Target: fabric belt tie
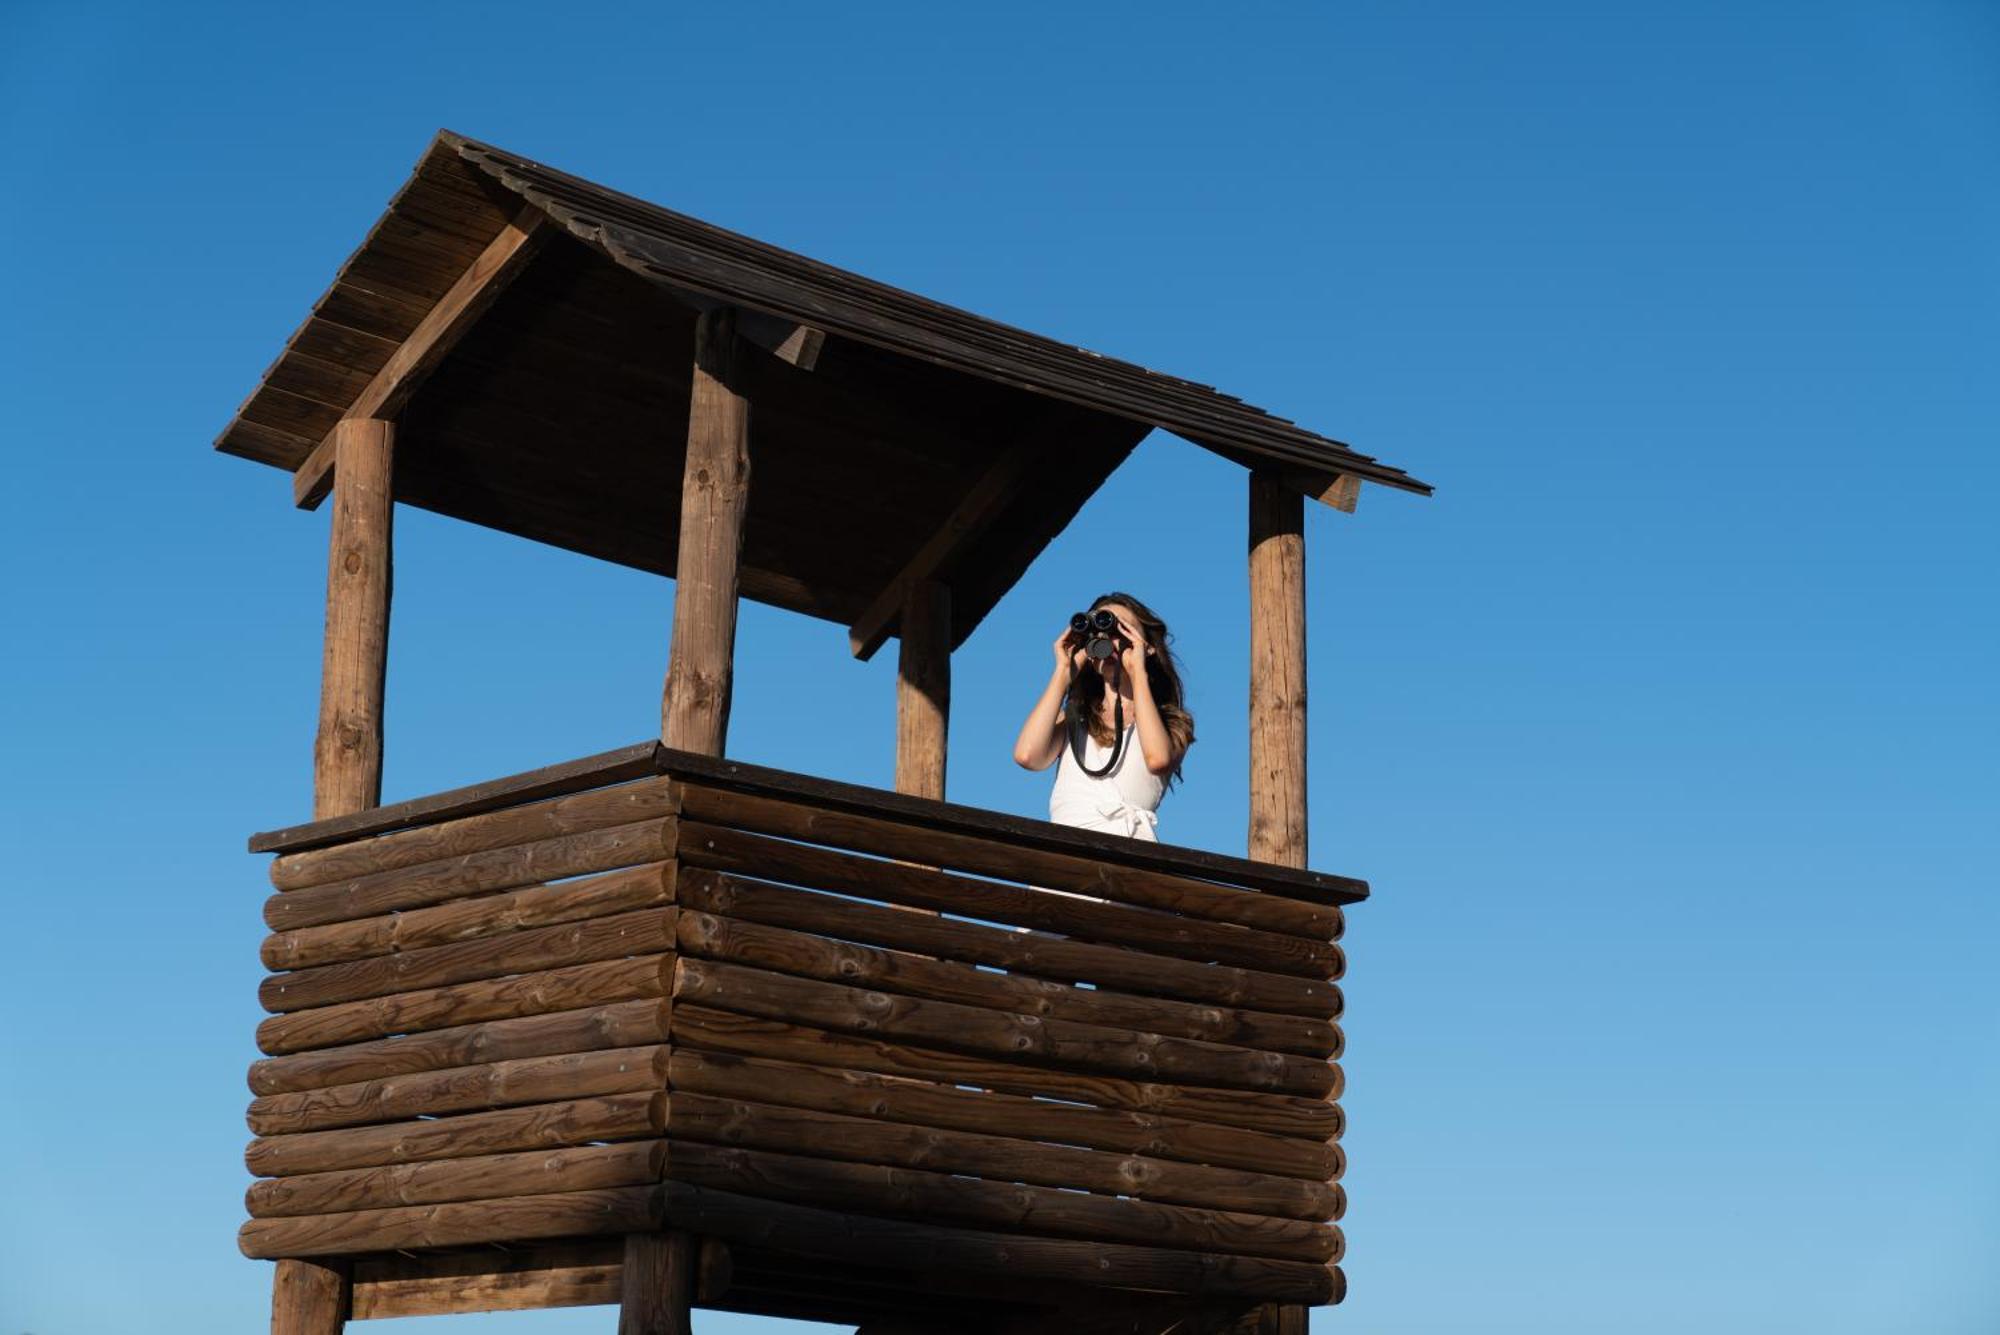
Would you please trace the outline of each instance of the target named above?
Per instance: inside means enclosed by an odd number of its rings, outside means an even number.
[[[1099,800],[1095,806],[1099,815],[1119,826],[1126,837],[1138,837],[1140,830],[1155,831],[1157,827],[1157,814],[1153,811],[1131,805],[1111,796]]]

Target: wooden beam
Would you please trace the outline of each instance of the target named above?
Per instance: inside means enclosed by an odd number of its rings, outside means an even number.
[[[947,744],[950,700],[951,590],[934,580],[920,580],[910,585],[902,613],[897,693],[897,740],[895,786],[898,792],[940,800],[945,796]]]
[[[1358,475],[1338,472],[1327,473],[1303,468],[1286,469],[1283,475],[1286,485],[1307,497],[1344,513],[1355,513],[1362,480]]]
[[[856,659],[868,660],[897,625],[913,586],[922,581],[940,581],[948,572],[951,562],[995,521],[1028,482],[1031,462],[1039,452],[1039,442],[1023,440],[1006,449],[970,488],[950,515],[850,628],[850,647]]]
[[[823,348],[826,336],[824,331],[805,325],[798,325],[774,350],[774,355],[799,369],[809,371],[813,369]]]
[[[351,1268],[345,1260],[280,1258],[275,1264],[271,1324],[272,1335],[339,1335],[348,1317],[351,1298]]]
[[[738,610],[740,557],[751,467],[749,452],[750,403],[740,390],[739,368],[745,357],[731,308],[718,308],[698,316],[680,524],[673,631],[662,716],[662,736],[667,746],[719,758],[724,752],[733,681],[733,650]]]
[[[529,204],[500,232],[420,322],[344,413],[344,419],[395,418],[408,399],[553,233],[555,225],[540,209]],[[330,489],[337,464],[331,431],[294,473],[294,503],[300,508],[315,509]]]
[[[692,1335],[690,1308],[693,1295],[696,1258],[694,1239],[688,1232],[677,1230],[661,1233],[639,1233],[627,1235],[622,1275],[621,1306],[617,1335]]]
[[[382,760],[384,678],[392,577],[393,424],[377,420],[348,420],[337,424],[331,435],[341,475],[331,522],[320,713],[315,748],[314,811],[316,819],[344,816],[379,804]]]
[[[1303,869],[1307,856],[1305,579],[1302,496],[1269,471],[1255,470],[1249,476],[1250,692],[1250,810],[1248,856],[1254,860]]]

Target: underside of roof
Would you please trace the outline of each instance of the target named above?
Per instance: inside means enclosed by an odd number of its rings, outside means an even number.
[[[527,205],[560,227],[456,341],[398,414],[396,500],[637,568],[673,574],[697,313],[718,304],[737,308],[744,336],[769,348],[796,330],[813,333],[816,358],[754,357],[749,372],[752,476],[742,559],[745,596],[847,624],[882,622],[882,603],[915,570],[952,588],[953,644],[961,641],[1151,427],[1161,427],[1243,463],[1324,478],[1345,475],[1419,493],[1431,490],[1404,473],[1213,390],[1005,326],[786,252],[446,132],[438,134],[407,183],[218,440],[219,450],[297,471],[426,317]]]

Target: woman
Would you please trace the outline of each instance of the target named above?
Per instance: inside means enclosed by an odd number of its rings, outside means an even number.
[[[1102,660],[1090,661],[1078,634],[1067,627],[1054,643],[1055,667],[1049,682],[1025,721],[1013,752],[1016,763],[1035,771],[1060,763],[1050,802],[1051,821],[1156,841],[1156,810],[1194,738],[1193,718],[1183,705],[1183,687],[1165,623],[1144,604],[1124,593],[1109,593],[1094,600],[1089,611],[1109,610],[1119,623],[1119,652]]]

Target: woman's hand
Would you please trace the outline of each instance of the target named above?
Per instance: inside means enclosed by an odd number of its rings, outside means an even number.
[[[1071,677],[1083,663],[1085,658],[1084,650],[1073,642],[1073,630],[1066,626],[1062,632],[1055,640],[1053,647],[1056,669]]]

